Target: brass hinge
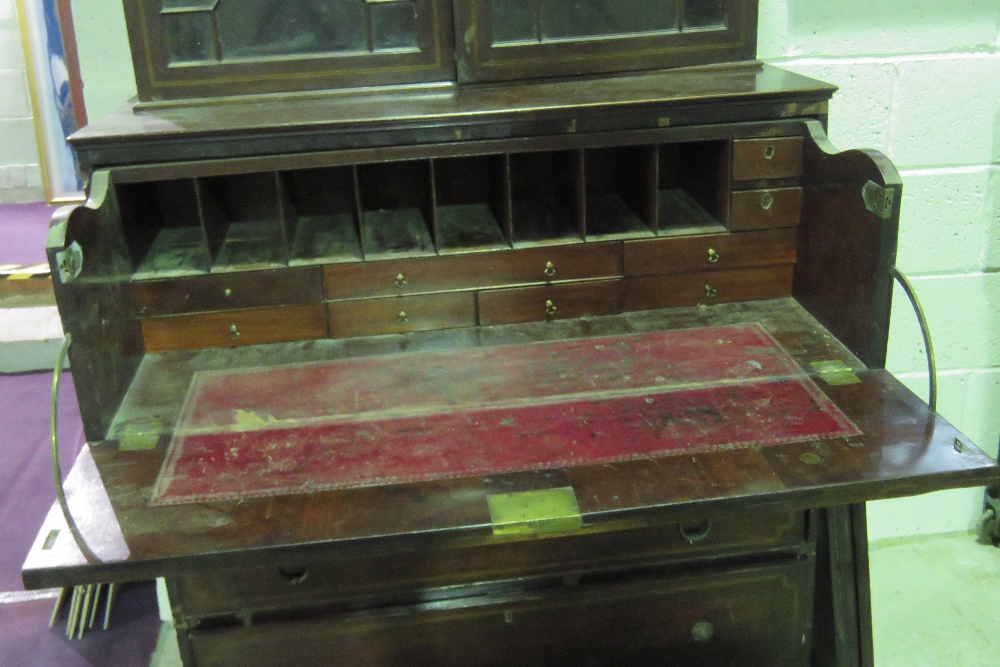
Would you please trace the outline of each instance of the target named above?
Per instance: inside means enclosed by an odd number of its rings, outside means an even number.
[[[883,219],[890,219],[892,215],[896,194],[896,189],[883,187],[870,180],[863,186],[862,195],[866,209]]]
[[[832,386],[861,383],[854,370],[839,360],[831,360],[827,361],[812,362],[811,365],[825,383]]]
[[[487,495],[494,535],[525,535],[550,532],[559,532],[576,530],[582,527],[582,518],[576,499],[574,490],[570,487],[557,488],[513,493]]]

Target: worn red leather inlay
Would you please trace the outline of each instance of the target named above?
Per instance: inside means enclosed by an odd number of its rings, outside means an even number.
[[[708,450],[857,435],[858,431],[759,325],[740,325],[593,339],[582,339],[447,352],[419,353],[272,368],[196,374],[153,494],[153,505],[280,494],[590,464]]]

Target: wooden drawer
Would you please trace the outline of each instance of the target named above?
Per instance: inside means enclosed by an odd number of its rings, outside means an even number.
[[[650,574],[646,576],[581,580],[576,584],[520,590],[510,587],[490,595],[432,603],[212,629],[180,631],[179,638],[200,667],[307,665],[728,665],[771,667],[807,666],[811,645],[812,597],[810,587],[813,559],[792,560],[742,569],[708,569],[696,575]]]
[[[327,265],[324,269],[326,294],[329,299],[346,299],[492,287],[619,276],[621,268],[621,245],[613,243],[558,245],[512,250],[489,251],[433,257]]]
[[[335,338],[397,333],[476,326],[475,294],[471,292],[446,293],[331,302],[327,304],[329,317],[330,335]]]
[[[273,306],[319,303],[323,300],[321,271],[319,267],[310,267],[236,273],[229,273],[150,281],[140,281],[132,283],[132,292],[139,314],[146,317],[175,314]]]
[[[806,544],[805,513],[755,511],[730,513],[706,522],[670,523],[635,528],[576,533],[542,540],[529,539],[458,548],[428,549],[415,558],[413,553],[391,553],[327,562],[312,562],[290,559],[285,566],[196,574],[170,579],[171,599],[186,624],[195,626],[200,619],[224,616],[235,617],[249,609],[263,612],[341,602],[378,599],[395,596],[401,599],[427,598],[427,591],[494,581],[559,576],[565,573],[591,573],[648,566],[673,560],[684,561],[752,553],[799,550]]]
[[[327,337],[327,326],[323,303],[308,305],[216,312],[192,315],[180,315],[146,319],[141,322],[142,333],[147,353],[171,350],[213,348],[314,339]]]
[[[739,181],[766,179],[793,178],[800,176],[802,172],[803,137],[774,138],[733,140],[732,180]]]
[[[626,276],[634,276],[716,270],[795,263],[798,230],[792,229],[762,231],[627,241],[624,245],[624,271]]]
[[[484,325],[503,324],[613,314],[620,312],[620,280],[607,281],[590,281],[566,284],[525,287],[483,291],[478,294],[479,312],[479,324]]]
[[[631,311],[721,303],[782,298],[792,296],[793,265],[783,265],[763,268],[628,278],[624,281],[623,294],[623,311]]]
[[[789,188],[767,189],[732,192],[729,216],[729,229],[734,232],[741,231],[795,227],[799,225],[802,201],[802,191],[800,187]]]

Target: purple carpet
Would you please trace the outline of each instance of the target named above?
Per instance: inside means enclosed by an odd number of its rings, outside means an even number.
[[[43,203],[30,203],[26,204],[0,204],[0,265],[8,264],[31,265],[46,262],[45,249],[45,241],[48,225],[55,208]]]

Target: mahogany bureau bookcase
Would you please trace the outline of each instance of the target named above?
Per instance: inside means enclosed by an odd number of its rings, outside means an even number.
[[[47,246],[88,444],[65,481],[66,511],[54,506],[22,570],[27,588],[166,578],[183,660],[189,666],[339,664],[872,665],[864,501],[993,482],[997,464],[884,370],[901,190],[898,173],[881,153],[833,148],[824,135],[832,86],[754,61],[757,5],[735,0],[344,0],[334,1],[128,0],[125,6],[140,96],[71,138],[88,176],[88,202],[56,213]]]

